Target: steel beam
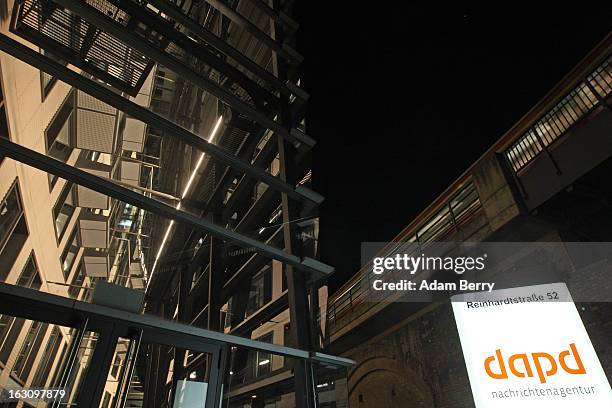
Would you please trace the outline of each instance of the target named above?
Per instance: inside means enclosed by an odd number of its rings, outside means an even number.
[[[238,50],[215,35],[193,19],[186,15],[177,7],[173,3],[166,0],[148,0],[148,2],[173,19],[187,28],[203,41],[235,60],[242,66],[272,86],[286,96],[293,94],[300,99],[305,100],[309,98],[308,93],[295,85],[291,83],[285,83]]]
[[[75,72],[50,58],[39,53],[5,35],[0,33],[0,50],[5,52],[59,79],[149,125],[157,128],[183,141],[187,144],[210,155],[216,159],[265,183],[278,191],[286,193],[296,200],[309,200],[295,190],[296,188],[261,169],[255,168],[248,162],[238,158],[229,152],[213,144],[147,109],[117,94],[110,89]]]
[[[115,354],[116,347],[119,337],[116,331],[115,325],[111,323],[106,323],[105,330],[100,330],[91,358],[88,368],[85,373],[77,393],[75,405],[80,406],[98,406],[100,403]]]
[[[11,316],[71,327],[78,327],[78,322],[86,320],[91,323],[87,330],[96,331],[108,322],[125,327],[129,330],[143,330],[147,338],[154,339],[157,334],[171,340],[169,346],[180,345],[193,350],[199,351],[206,347],[215,346],[234,345],[254,350],[258,350],[292,358],[320,361],[320,357],[310,352],[285,346],[272,344],[204,329],[145,314],[140,314],[113,309],[108,307],[75,300],[32,289],[4,283],[0,283],[0,314],[6,314]],[[353,362],[342,357],[326,356],[329,364],[341,367]]]
[[[268,102],[272,108],[278,110],[279,101],[277,97],[269,92],[258,84],[237,68],[212,53],[210,49],[192,39],[173,27],[170,22],[153,13],[147,8],[130,1],[111,0],[115,5],[129,14],[134,21],[139,21],[149,27],[153,28],[171,42],[176,44],[199,60],[222,73],[235,83],[239,84],[243,88],[252,96],[254,100]]]
[[[110,19],[96,9],[79,0],[53,0],[57,3],[66,8],[100,29],[114,36],[146,56],[168,68],[192,83],[205,90],[230,106],[261,125],[294,142],[303,143],[309,143],[306,139],[296,136],[295,132],[291,132],[273,119],[267,116],[217,84],[205,78],[199,73],[191,69],[144,39],[140,36],[128,30],[120,24]]]
[[[186,224],[224,240],[234,242],[239,246],[246,248],[254,248],[262,254],[310,273],[325,273],[325,271],[316,269],[306,266],[304,262],[309,263],[308,259],[303,260],[296,256],[287,253],[281,249],[273,247],[251,238],[180,210],[152,198],[147,197],[102,178],[96,176],[29,149],[0,137],[0,152],[10,158],[76,183],[93,190],[180,223]]]
[[[287,282],[290,318],[290,329],[291,345],[303,349],[311,350],[314,346],[311,342],[312,323],[310,319],[308,296],[308,289],[303,275],[298,273],[290,266],[286,266],[285,273]],[[297,408],[313,408],[317,407],[314,380],[310,365],[305,361],[299,360],[294,362],[295,388],[295,403]],[[284,243],[285,252],[293,256],[300,254],[303,248],[297,238],[296,225],[290,221],[299,217],[299,210],[296,206],[286,195],[282,194],[281,197]],[[287,141],[279,136],[278,145],[281,177],[287,180],[296,181],[297,177],[295,158],[296,154],[295,148]],[[318,293],[311,293],[310,296],[318,296]]]
[[[277,53],[282,58],[289,62],[298,64],[303,61],[303,57],[296,51],[285,44],[280,44],[265,33],[247,19],[219,0],[206,0],[211,6],[218,10],[235,24],[244,29]]]
[[[245,336],[249,336],[251,332],[261,325],[262,323],[267,322],[273,319],[288,308],[288,300],[287,291],[285,290],[280,296],[266,304],[240,323],[232,327],[229,333],[233,335]]]
[[[281,24],[293,32],[297,31],[299,24],[289,16],[282,11],[278,11],[270,6],[263,0],[247,0],[252,4],[258,8],[276,22]]]

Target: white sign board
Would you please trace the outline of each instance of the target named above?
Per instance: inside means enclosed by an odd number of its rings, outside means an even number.
[[[470,382],[475,402],[476,408],[561,408],[569,407],[612,408],[612,392],[611,388],[584,326],[565,284],[559,283],[454,296],[451,300]]]
[[[178,380],[173,406],[173,408],[197,408],[199,407],[204,408],[207,394],[207,388],[208,384],[205,382]]]

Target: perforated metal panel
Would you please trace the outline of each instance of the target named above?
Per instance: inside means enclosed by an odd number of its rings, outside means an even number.
[[[105,195],[80,185],[77,185],[77,193],[76,198],[77,206],[84,208],[101,209],[108,209],[110,204],[109,198]],[[76,167],[96,176],[106,178],[110,178],[111,166],[101,163],[96,163],[83,159],[79,159],[76,164]]]
[[[144,139],[145,135],[146,127],[144,123],[132,118],[127,118],[126,121],[125,126],[122,137],[122,146],[123,150],[139,152],[143,152]]]
[[[87,22],[49,0],[25,0],[16,4],[16,9],[11,26],[12,31],[39,47],[74,65],[131,95],[135,95],[153,66],[153,62],[118,39],[102,32]],[[86,0],[88,4],[109,18],[125,26],[131,17],[106,0]]]
[[[121,161],[121,181],[125,183],[137,186],[139,185],[140,176],[140,172],[141,164],[137,163],[125,161]]]
[[[79,218],[79,222],[81,245],[86,248],[100,248],[104,249],[108,247],[109,235],[108,218],[102,215],[85,212],[82,212]]]
[[[116,114],[116,109],[110,105],[86,93],[79,90],[77,93],[77,104],[79,108],[91,110],[112,115]]]
[[[89,248],[84,251],[83,258],[83,263],[85,268],[85,272],[88,277],[98,277],[107,278],[109,273],[109,261],[108,254],[103,251],[97,251],[93,249]]]
[[[114,151],[117,116],[117,110],[107,104],[80,91],[77,94],[77,120],[76,147],[83,149],[96,151],[106,153],[111,153]]]
[[[77,206],[82,208],[103,209],[109,209],[109,198],[105,195],[85,187],[78,185],[77,188]]]

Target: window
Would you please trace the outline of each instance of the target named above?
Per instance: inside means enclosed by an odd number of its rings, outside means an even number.
[[[60,341],[61,346],[61,350],[58,355],[59,357],[57,365],[53,371],[53,375],[48,387],[51,388],[57,387],[59,384],[61,379],[61,375],[63,374],[67,360],[66,352],[68,347],[66,343]]]
[[[119,371],[120,366],[121,368],[122,363],[121,359],[118,353],[116,353],[114,359],[113,364],[111,370],[111,376],[115,378],[117,378],[118,373]]]
[[[103,408],[107,408],[110,406],[111,398],[111,394],[107,391],[105,391],[103,399],[101,406]]]
[[[68,290],[69,296],[74,299],[78,299],[84,282],[85,276],[84,269],[82,261],[79,265]]]
[[[34,365],[35,359],[39,350],[48,327],[48,324],[34,321],[31,325],[13,366],[12,373],[18,378],[25,382],[30,374],[31,370]]]
[[[55,221],[55,227],[56,237],[59,243],[62,238],[70,220],[75,211],[76,207],[74,197],[74,183],[67,182],[60,196],[53,209],[53,214]]]
[[[25,321],[24,319],[19,319],[6,315],[0,315],[0,361],[6,363],[12,351],[16,341],[20,333]],[[42,283],[37,269],[33,254],[32,254],[29,259],[17,282],[17,285],[35,289],[40,289]]]
[[[41,90],[42,100],[44,101],[46,97],[50,92],[53,87],[57,81],[57,78],[43,71],[40,71],[41,81]],[[44,55],[55,60],[56,61],[66,65],[65,61],[61,60],[50,52],[41,49],[40,52]]]
[[[41,287],[42,283],[33,253],[32,253],[29,258],[16,284],[19,286],[35,289],[39,289]]]
[[[71,236],[65,249],[60,259],[64,277],[66,281],[67,280],[76,259],[76,257],[80,247],[78,233],[78,226],[75,226]]]
[[[271,270],[269,265],[266,265],[263,269],[254,276],[251,281],[251,285],[247,307],[247,317],[262,307],[271,300],[271,288],[272,284],[271,275]]]
[[[71,92],[67,97],[62,106],[51,122],[46,131],[45,137],[46,139],[47,154],[51,157],[60,161],[66,162],[73,150],[75,129],[75,116],[74,112],[75,98],[75,93]],[[57,176],[49,174],[50,190],[54,186],[57,181]]]
[[[0,361],[5,364],[6,363],[25,321],[22,319],[17,319],[8,315],[0,315]]]
[[[49,337],[46,347],[31,385],[33,387],[44,387],[48,379],[55,359],[57,355],[62,342],[61,332],[57,326],[54,326]]]
[[[0,203],[0,281],[4,281],[11,269],[28,236],[28,232],[17,182],[15,182],[4,199]]]
[[[255,357],[254,376],[257,377],[267,374],[271,372],[272,356],[270,352],[260,351],[255,351]],[[273,333],[271,332],[262,336],[256,340],[267,343],[272,343],[273,339]]]

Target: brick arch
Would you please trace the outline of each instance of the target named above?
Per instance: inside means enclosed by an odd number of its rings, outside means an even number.
[[[420,376],[406,365],[391,358],[383,356],[375,356],[360,362],[351,372],[348,377],[349,401],[349,408],[356,408],[399,407],[406,408],[433,408],[433,399],[430,389]]]

